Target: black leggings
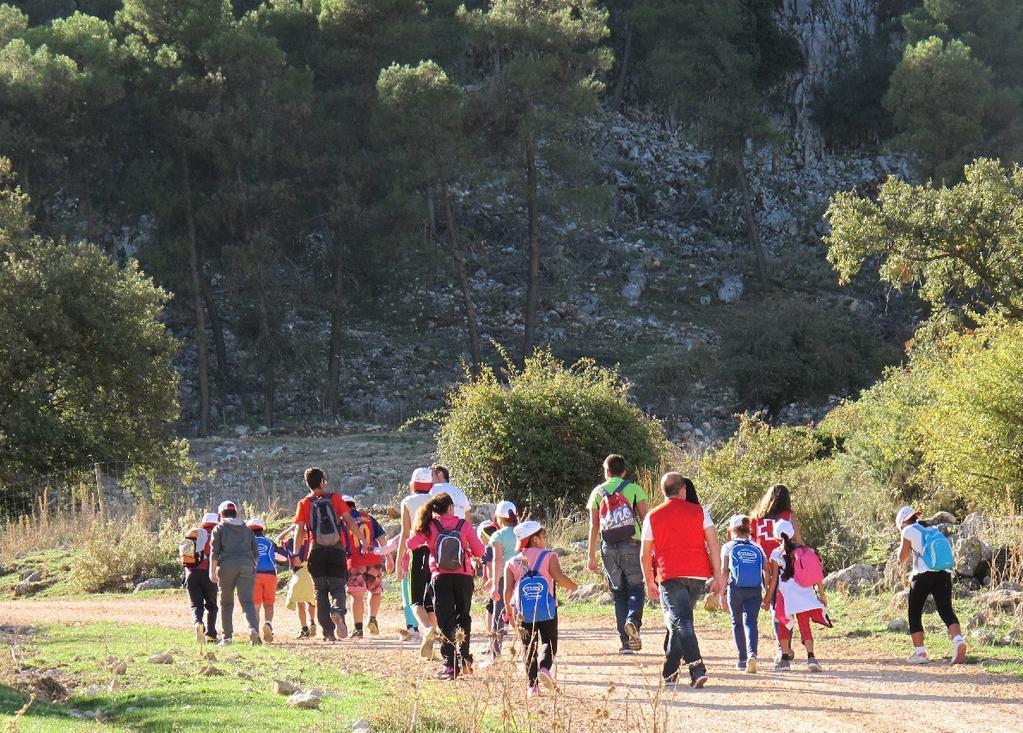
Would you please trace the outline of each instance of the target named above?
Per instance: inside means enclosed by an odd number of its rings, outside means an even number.
[[[908,619],[911,633],[923,633],[922,615],[926,600],[929,595],[933,597],[937,613],[946,626],[960,623],[952,607],[952,582],[951,573],[944,571],[930,571],[917,574],[911,579],[908,600]]]
[[[461,669],[465,661],[471,662],[470,645],[471,621],[470,608],[474,587],[473,576],[457,573],[444,573],[433,578],[434,603],[438,626],[443,636],[441,650],[445,665],[457,674]]]
[[[198,624],[203,624],[204,609],[206,613],[206,619],[204,625],[206,636],[216,637],[216,623],[218,615],[217,591],[217,585],[210,580],[208,568],[197,569],[186,572],[185,586],[189,595],[194,622]]]
[[[528,681],[530,687],[536,685],[538,680],[538,672],[541,667],[550,671],[557,651],[558,641],[558,620],[557,617],[551,620],[526,624],[520,628],[520,632],[525,651],[525,662]]]
[[[431,584],[431,571],[429,566],[430,552],[429,548],[425,546],[416,549],[411,552],[409,567],[409,574],[410,596],[412,605],[422,605],[427,612],[434,612],[434,605],[433,592]]]

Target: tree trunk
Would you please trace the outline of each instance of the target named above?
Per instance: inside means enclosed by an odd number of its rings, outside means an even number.
[[[201,438],[209,435],[210,397],[208,370],[208,359],[206,335],[205,313],[200,273],[199,255],[191,192],[190,171],[187,154],[182,147],[179,152],[180,173],[188,239],[189,265],[195,320],[195,335],[198,357],[198,376],[200,396],[200,408],[198,432]]]
[[[633,40],[633,29],[626,23],[625,33],[626,31],[625,44],[616,81],[612,104],[612,108],[616,110],[620,109],[622,104],[631,60]]]
[[[457,276],[462,290],[466,318],[472,374],[477,375],[481,361],[479,328],[464,256],[458,236],[450,192],[446,185],[443,190],[443,202],[448,232],[448,237],[453,258],[455,262]]]
[[[229,374],[226,345],[224,334],[223,324],[219,316],[219,311],[207,280],[204,276],[200,281],[203,288],[206,311],[209,317],[211,330],[213,334],[217,361],[217,369],[220,382],[222,383],[227,381]]]
[[[527,291],[524,319],[525,323],[523,353],[524,360],[532,356],[535,344],[536,315],[538,306],[540,250],[538,201],[538,185],[536,163],[536,144],[534,133],[530,131],[526,145],[527,199],[528,221],[528,268]]]
[[[763,287],[768,290],[770,283],[765,258],[754,216],[753,206],[747,173],[742,154],[738,153],[735,159],[735,168],[738,178],[743,202],[745,219],[749,241],[756,257],[759,274]]]
[[[332,269],[333,287],[330,309],[331,321],[329,350],[326,380],[322,410],[325,417],[336,418],[339,412],[339,404],[338,385],[340,373],[340,357],[342,344],[343,290],[342,276],[343,272],[343,246],[340,238],[332,230],[329,235],[333,245],[333,265]]]

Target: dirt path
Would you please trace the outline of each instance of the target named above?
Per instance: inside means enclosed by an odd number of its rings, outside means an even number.
[[[608,715],[630,718],[642,730],[676,730],[682,724],[703,730],[752,728],[758,731],[901,731],[923,727],[933,731],[1017,731],[1023,710],[1023,683],[968,665],[954,668],[936,661],[921,670],[868,653],[866,644],[841,644],[841,640],[831,639],[820,650],[827,672],[814,675],[797,668],[789,673],[764,672],[753,678],[734,671],[732,639],[716,628],[700,631],[701,644],[712,680],[702,691],[683,690],[657,702],[661,636],[655,613],[650,615],[651,630],[643,635],[648,649],[632,657],[619,657],[607,623],[595,618],[563,620],[557,673],[564,693],[558,703],[564,716],[582,723],[581,730],[626,729],[598,723]],[[98,621],[151,624],[188,631],[189,621],[183,601],[168,597],[142,599],[113,596],[107,599],[0,602],[0,623],[32,624],[42,619],[73,622]],[[391,676],[423,669],[415,648],[398,644],[388,630],[399,618],[395,608],[380,614],[385,634],[378,639],[328,646],[313,642],[283,642],[287,646],[332,662],[342,669],[359,669]],[[466,684],[477,686],[477,700],[496,695],[494,684],[502,677],[514,680],[516,695],[522,686],[521,672],[499,664],[483,672]],[[291,631],[294,615],[281,608],[278,629]]]

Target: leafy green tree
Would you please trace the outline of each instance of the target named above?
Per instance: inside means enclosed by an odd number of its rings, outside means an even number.
[[[840,192],[833,197],[825,216],[832,230],[825,240],[829,248],[827,257],[844,282],[858,274],[867,259],[879,257],[881,278],[898,287],[918,284],[920,294],[937,313],[953,306],[969,314],[995,308],[1016,319],[1023,318],[1023,179],[1023,166],[1004,167],[996,160],[980,159],[965,168],[962,182],[950,187],[915,186],[891,177],[883,186],[876,202],[851,192]]]
[[[124,461],[159,464],[181,454],[182,442],[174,440],[169,424],[178,417],[177,377],[171,361],[177,345],[160,320],[168,297],[133,265],[121,269],[97,248],[87,244],[71,246],[31,234],[28,197],[13,186],[9,162],[0,160],[0,276],[0,484],[23,474],[41,475],[71,469],[95,462]]]
[[[473,101],[474,108],[485,116],[495,139],[506,143],[511,158],[524,176],[528,231],[527,242],[528,265],[524,325],[523,355],[529,356],[535,347],[536,317],[540,294],[541,236],[540,225],[540,161],[545,145],[550,150],[561,134],[582,115],[595,111],[602,85],[597,76],[610,67],[610,54],[600,45],[607,35],[607,11],[597,6],[595,0],[494,0],[487,10],[460,10],[472,42],[489,53],[483,87]]]

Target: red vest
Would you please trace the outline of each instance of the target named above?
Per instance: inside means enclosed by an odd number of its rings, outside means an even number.
[[[706,547],[704,528],[704,511],[701,505],[688,502],[678,497],[674,497],[648,514],[653,535],[654,560],[657,577],[660,581],[684,577],[709,578],[714,574]]]

